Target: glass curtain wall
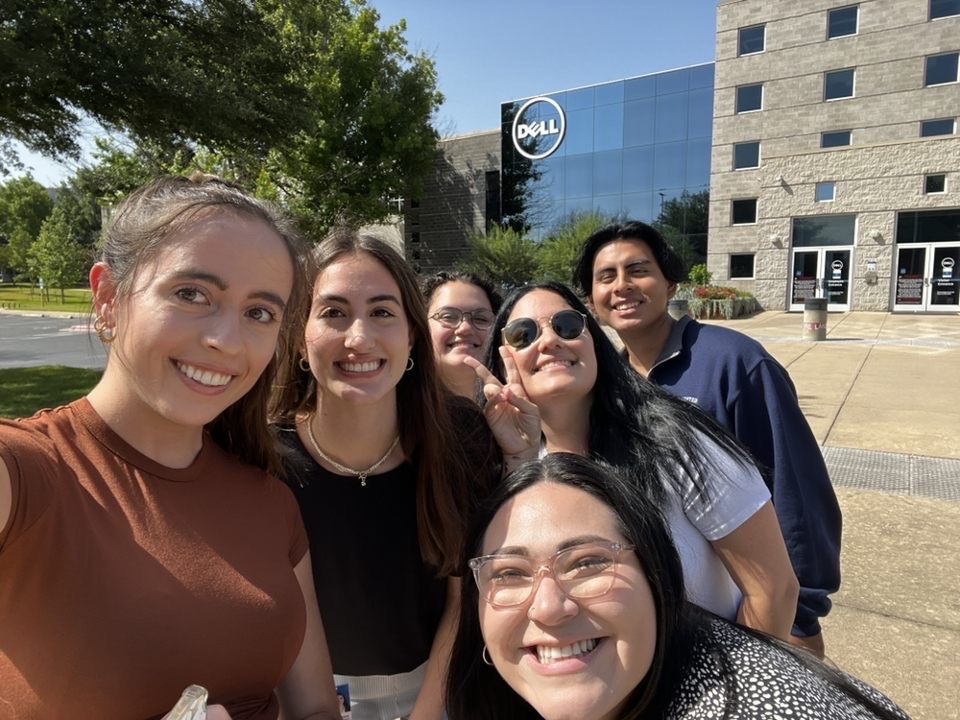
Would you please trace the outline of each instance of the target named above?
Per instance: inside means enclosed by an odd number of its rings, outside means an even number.
[[[501,205],[504,223],[541,238],[574,213],[597,211],[609,216],[624,216],[649,222],[657,220],[666,202],[688,195],[709,191],[714,72],[713,63],[546,95],[563,110],[564,132],[558,148],[547,157],[532,160],[516,150],[513,137],[514,122],[529,98],[501,105],[502,127]],[[532,149],[553,141],[546,131],[558,128],[558,113],[547,103],[533,103],[524,111],[518,122],[531,127],[541,126],[542,136],[526,139]]]

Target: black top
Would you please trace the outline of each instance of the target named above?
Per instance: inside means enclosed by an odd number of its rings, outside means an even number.
[[[445,605],[447,580],[436,576],[436,571],[422,562],[418,541],[416,511],[416,474],[409,462],[385,473],[368,476],[365,488],[358,478],[336,475],[321,467],[304,448],[294,428],[279,428],[277,435],[287,449],[287,480],[299,503],[308,534],[318,603],[335,674],[353,676],[392,675],[411,671],[426,661]]]

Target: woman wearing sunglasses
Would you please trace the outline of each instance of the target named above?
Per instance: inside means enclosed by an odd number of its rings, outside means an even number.
[[[474,401],[476,397],[477,379],[472,369],[463,362],[465,355],[481,360],[483,347],[486,341],[496,313],[503,300],[490,281],[471,272],[449,272],[443,271],[424,279],[421,284],[430,323],[430,333],[439,372],[447,387],[456,394]]]
[[[510,468],[544,453],[567,452],[604,461],[637,483],[662,508],[682,557],[689,599],[718,615],[786,639],[794,619],[798,589],[766,487],[751,460],[729,435],[693,406],[671,396],[630,372],[603,331],[571,290],[558,282],[524,287],[508,298],[493,324],[492,335],[504,344],[491,343],[483,366],[467,358],[484,383],[485,414]],[[654,466],[652,456],[663,460]]]
[[[467,535],[465,562],[473,573],[463,575],[458,632],[448,673],[447,709],[450,720],[493,720],[535,718],[550,720],[622,720],[638,718],[697,720],[791,718],[795,720],[905,720],[907,716],[881,693],[850,676],[826,666],[807,653],[711,615],[683,601],[683,575],[680,560],[656,505],[632,483],[575,454],[557,453],[523,465],[497,487],[478,512]],[[670,471],[670,461],[651,447],[641,451],[649,464]]]

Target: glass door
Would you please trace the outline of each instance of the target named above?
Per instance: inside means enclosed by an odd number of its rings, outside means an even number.
[[[820,250],[795,249],[793,253],[793,261],[790,306],[790,310],[803,310],[805,299],[819,297],[818,293],[819,279],[818,271]]]
[[[849,310],[851,297],[850,276],[852,250],[848,248],[825,247],[794,249],[793,258],[790,310],[803,310],[805,300],[809,298],[827,298],[827,310],[844,312]]]
[[[895,286],[894,311],[921,311],[925,309],[925,282],[924,275],[926,264],[927,246],[902,246],[898,249]]]
[[[934,246],[932,250],[932,260],[929,303],[928,309],[940,311],[960,310],[960,264],[960,246]]]
[[[955,311],[960,309],[960,245],[933,244],[909,245],[898,247],[893,311],[923,312],[928,311]]]
[[[824,276],[821,286],[823,292],[822,296],[828,299],[827,311],[848,311],[850,306],[850,285],[851,249],[824,249],[822,265]]]

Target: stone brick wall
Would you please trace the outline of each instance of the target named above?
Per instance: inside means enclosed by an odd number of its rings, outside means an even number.
[[[866,0],[859,4],[858,35],[826,40],[827,9],[841,5],[834,0],[721,0],[718,6],[717,39],[708,265],[716,281],[753,291],[766,309],[787,308],[792,218],[827,213],[857,214],[851,308],[857,310],[887,310],[891,305],[890,285],[896,211],[960,206],[960,137],[919,138],[920,121],[960,116],[960,84],[923,88],[925,56],[960,49],[960,16],[927,22],[928,0]],[[823,102],[823,72],[856,67],[855,98]],[[766,24],[765,52],[737,58],[737,28]],[[735,87],[758,82],[764,83],[763,110],[735,115]],[[733,171],[733,143],[760,140],[761,168]],[[730,200],[758,197],[758,219],[756,225],[731,226]],[[729,281],[729,253],[755,253],[755,280]],[[851,147],[820,149],[821,132],[851,128]],[[944,171],[948,176],[946,194],[923,195],[923,174]],[[814,185],[820,181],[836,181],[836,200],[828,203],[814,202]],[[864,277],[868,260],[877,261],[878,282],[869,285]]]
[[[425,274],[453,267],[463,255],[467,239],[473,232],[484,230],[486,214],[486,172],[500,169],[500,130],[492,130],[448,138],[440,142],[434,163],[434,173],[424,181],[423,193],[416,206],[408,200],[405,204],[405,245],[407,258]]]

